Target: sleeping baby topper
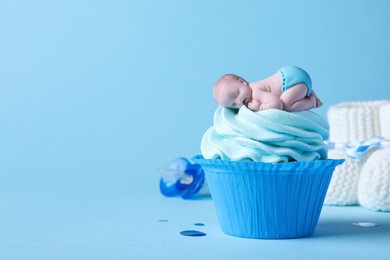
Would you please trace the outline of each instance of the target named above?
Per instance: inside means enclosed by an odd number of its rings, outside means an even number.
[[[288,111],[297,111],[308,110],[319,107],[323,104],[317,97],[312,89],[312,83],[309,74],[304,70],[295,66],[287,66],[281,68],[274,74],[264,79],[253,82],[248,82],[241,77],[234,74],[227,74],[221,77],[215,84],[213,93],[215,101],[221,106],[233,108],[240,108],[243,104],[253,111],[272,109],[276,109]]]

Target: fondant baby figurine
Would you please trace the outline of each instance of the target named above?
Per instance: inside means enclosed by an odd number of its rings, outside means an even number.
[[[323,104],[316,96],[312,89],[311,79],[307,72],[298,67],[292,66],[287,66],[281,68],[274,74],[264,79],[253,82],[248,82],[239,76],[232,74],[227,74],[221,77],[216,83],[214,87],[214,98],[217,103],[222,106],[234,108],[238,108],[245,104],[252,111],[271,109],[278,109],[288,111],[296,111],[307,110],[319,107]]]

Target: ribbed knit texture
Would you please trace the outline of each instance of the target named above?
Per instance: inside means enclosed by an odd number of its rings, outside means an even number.
[[[381,131],[379,115],[379,109],[385,104],[390,104],[390,101],[384,100],[379,101],[351,102],[346,102],[330,107],[328,114],[328,119],[330,126],[330,141],[338,143],[342,143],[354,141],[363,141],[375,136],[381,135]]]
[[[345,159],[344,164],[339,166],[335,170],[330,184],[328,190],[324,203],[326,205],[338,205],[343,206],[350,205],[354,205],[358,204],[357,190],[358,190],[359,177],[364,164],[369,156],[369,153],[365,155],[364,159],[360,161],[356,161],[352,160],[347,156],[343,152],[335,150],[329,150],[328,155],[330,159]]]
[[[385,211],[390,211],[390,150],[386,149],[382,149],[376,151],[372,154],[364,165],[361,174],[358,187],[358,198],[360,205],[364,207],[372,210]]]
[[[381,133],[382,137],[383,137],[386,139],[390,140],[390,104],[386,104],[386,105],[381,106],[380,111]]]
[[[363,141],[376,136],[380,136],[384,128],[381,123],[382,117],[389,121],[388,125],[390,137],[390,119],[385,116],[380,117],[380,111],[382,107],[390,105],[390,101],[386,100],[378,101],[352,102],[341,103],[330,108],[328,112],[328,119],[330,127],[330,134],[329,141],[337,143],[345,143],[353,141]],[[328,191],[324,204],[329,205],[353,205],[358,203],[358,185],[361,172],[372,151],[366,154],[361,161],[356,162],[347,157],[341,151],[330,150],[328,155],[330,159],[346,159],[343,165],[335,169]],[[388,113],[390,118],[390,106]]]
[[[358,188],[358,202],[364,207],[372,210],[383,211],[390,211],[390,149],[382,149],[374,152],[372,154],[367,160],[362,169],[360,176]],[[386,139],[390,139],[390,104],[386,104],[380,107],[379,112],[381,135]]]

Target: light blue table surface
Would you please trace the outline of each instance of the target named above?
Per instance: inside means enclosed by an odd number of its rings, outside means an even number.
[[[117,175],[113,178],[107,176],[88,180],[76,176],[60,179],[42,180],[26,176],[22,179],[9,176],[0,182],[0,259],[388,259],[390,252],[390,213],[373,212],[360,207],[324,207],[314,235],[307,238],[283,240],[267,240],[238,238],[227,235],[221,231],[213,206],[212,200],[208,197],[186,200],[178,198],[166,198],[159,194],[158,185],[159,177],[150,171],[144,181],[140,180],[137,185],[131,185],[128,177]],[[202,237],[187,237],[179,234],[184,230],[197,230],[208,234]],[[352,226],[353,222],[374,222],[380,224],[376,227],[370,228]],[[201,222],[206,226],[194,226]]]
[[[313,88],[325,105],[315,111],[325,117],[330,106],[346,101],[390,99],[387,77],[390,73],[389,1],[381,0],[310,1],[302,0],[239,0],[186,1],[120,0],[105,1],[79,0],[56,1],[48,0],[0,1],[0,260],[19,259],[249,259],[390,259],[390,213],[373,212],[359,207],[325,207],[313,237],[293,240],[260,240],[237,238],[226,235],[220,230],[211,199],[186,200],[164,197],[159,193],[156,167],[162,167],[177,156],[190,157],[199,153],[199,146],[203,133],[211,126],[216,105],[212,96],[213,83],[224,73],[235,73],[250,81],[259,80],[275,73],[282,65],[297,65],[308,71],[313,81]],[[184,237],[179,232],[194,229],[207,233],[205,237]],[[352,222],[378,222],[379,226],[372,228],[354,227]],[[193,226],[199,221],[206,226]]]

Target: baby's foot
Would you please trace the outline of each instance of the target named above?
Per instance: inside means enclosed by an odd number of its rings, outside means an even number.
[[[318,106],[318,102],[319,100],[314,93],[313,91],[308,97],[305,98],[309,100],[308,102],[312,105],[306,109],[311,109],[319,107]]]
[[[317,98],[316,101],[316,108],[321,107],[323,104],[321,100]]]

